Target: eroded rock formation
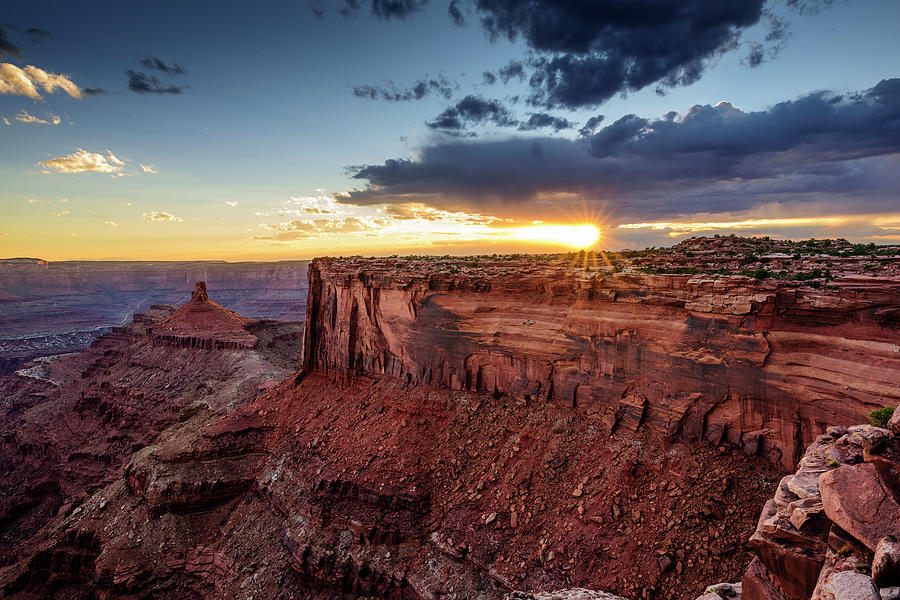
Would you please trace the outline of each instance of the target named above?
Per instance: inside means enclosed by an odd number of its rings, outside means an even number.
[[[0,259],[0,377],[11,373],[35,357],[81,351],[99,336],[130,321],[133,315],[147,310],[154,304],[182,304],[188,296],[195,281],[205,280],[215,292],[216,301],[243,315],[257,318],[302,321],[305,313],[306,261],[283,261],[271,263],[232,263],[221,261],[143,262],[113,261],[107,262],[87,261],[57,262],[23,258],[19,259]]]
[[[728,443],[792,469],[805,446],[831,424],[851,424],[863,420],[872,409],[900,402],[900,359],[897,316],[900,309],[900,279],[871,279],[850,274],[835,279],[824,290],[796,282],[733,276],[627,274],[602,271],[588,273],[564,261],[538,263],[504,260],[459,267],[451,261],[317,259],[311,264],[305,368],[344,378],[357,375],[392,376],[412,383],[506,395],[530,404],[550,401],[597,421],[606,431],[635,430],[642,424],[664,436]]]
[[[209,299],[205,282],[197,282],[191,295],[191,300],[170,315],[160,320],[147,330],[155,342],[190,348],[213,349],[253,349],[259,340],[249,331],[258,321],[244,317],[217,304]]]
[[[90,495],[119,479],[134,452],[152,443],[163,430],[200,412],[223,414],[233,406],[250,400],[291,372],[300,356],[302,325],[247,320],[245,324],[253,330],[257,348],[214,352],[175,348],[157,343],[149,330],[179,313],[174,307],[160,305],[135,316],[134,322],[96,340],[89,349],[77,355],[40,359],[11,376],[0,379],[0,565],[6,565],[20,557],[29,538],[40,539],[57,516],[71,513]]]

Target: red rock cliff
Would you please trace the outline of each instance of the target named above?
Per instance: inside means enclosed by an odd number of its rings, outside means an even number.
[[[413,383],[510,395],[525,403],[552,401],[602,423],[607,429],[647,427],[661,434],[737,444],[749,454],[759,453],[791,470],[803,449],[829,425],[858,423],[874,408],[900,403],[900,333],[900,279],[843,275],[822,290],[797,282],[733,276],[653,275],[634,273],[586,272],[565,262],[500,261],[482,263],[392,259],[316,259],[309,268],[305,369],[344,378],[359,374],[393,376]]]

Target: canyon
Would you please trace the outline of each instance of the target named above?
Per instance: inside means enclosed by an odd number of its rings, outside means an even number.
[[[96,338],[117,326],[126,324],[134,314],[144,311],[154,304],[180,304],[197,281],[205,281],[216,290],[217,299],[234,310],[251,317],[302,322],[305,312],[306,281],[306,261],[288,261],[273,263],[232,263],[221,261],[140,262],[128,261],[48,261],[30,258],[0,259],[0,376],[9,374],[34,358],[83,350]]]
[[[875,549],[890,527],[859,519],[866,505],[848,490],[861,480],[870,497],[897,498],[897,432],[863,424],[872,410],[900,405],[900,279],[896,252],[855,251],[844,242],[800,248],[765,240],[700,238],[667,249],[618,254],[316,259],[309,265],[305,333],[295,324],[247,318],[209,300],[216,288],[197,285],[185,306],[155,306],[75,355],[36,361],[4,379],[1,485],[9,499],[0,509],[0,595],[11,598],[214,598],[609,599],[728,597],[742,587],[714,581],[743,582],[743,598],[766,600],[837,600],[834,586],[861,574],[856,567],[878,563]]]
[[[898,330],[900,323],[900,279],[847,273],[820,289],[796,282],[725,275],[651,275],[640,272],[586,271],[566,262],[498,261],[453,267],[445,261],[317,259],[311,264],[305,368],[342,378],[363,374],[399,378],[413,385],[421,384],[506,396],[528,405],[552,403],[590,419],[609,433],[619,428],[634,431],[643,425],[663,436],[727,443],[791,469],[806,446],[829,425],[862,423],[873,409],[900,404]]]

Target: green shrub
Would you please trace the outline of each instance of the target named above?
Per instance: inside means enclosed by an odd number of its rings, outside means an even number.
[[[871,412],[869,416],[870,424],[876,427],[887,428],[888,422],[892,416],[895,409],[892,407],[885,407]]]

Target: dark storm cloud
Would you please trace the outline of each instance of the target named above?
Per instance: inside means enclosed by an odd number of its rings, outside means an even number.
[[[487,85],[493,85],[497,82],[497,76],[490,71],[484,71],[483,74],[483,82]]]
[[[700,77],[708,60],[721,53],[736,47],[742,30],[760,21],[764,0],[746,0],[742,2],[712,3],[702,0],[645,0],[637,2],[582,2],[559,0],[474,0],[483,26],[490,38],[523,39],[530,48],[539,54],[531,60],[532,102],[550,107],[557,106],[573,108],[600,104],[617,93],[638,90],[653,84],[665,87],[692,83]]]
[[[556,131],[573,128],[573,124],[565,118],[555,116],[545,113],[533,113],[527,121],[520,123],[518,129],[524,131],[534,130],[544,128],[552,128]]]
[[[574,109],[599,105],[617,94],[631,92],[652,86],[662,95],[667,88],[694,83],[701,77],[712,59],[742,45],[741,36],[747,28],[762,22],[767,31],[763,41],[749,41],[745,64],[753,68],[778,55],[789,35],[788,22],[764,7],[766,0],[744,0],[740,2],[709,2],[705,0],[640,0],[632,2],[613,0],[586,2],[575,0],[473,0],[483,27],[491,40],[506,38],[510,40],[522,39],[533,54],[514,76],[523,78],[527,73],[532,92],[528,101],[536,105]],[[785,4],[799,13],[811,13],[832,3],[828,0],[787,0]]]
[[[458,133],[472,125],[479,124],[492,124],[496,126],[514,126],[519,123],[499,101],[472,95],[467,95],[452,106],[446,109],[434,119],[426,123],[429,128],[441,130],[451,133]]]
[[[11,56],[21,60],[23,59],[21,52],[18,46],[11,42],[4,27],[0,26],[0,57]]]
[[[30,27],[25,30],[25,32],[28,36],[30,41],[35,42],[39,42],[43,41],[52,36],[51,32],[38,28]]]
[[[428,78],[416,81],[411,87],[399,89],[392,84],[388,87],[363,84],[353,86],[353,93],[356,97],[368,99],[378,99],[395,102],[419,100],[431,94],[437,94],[447,99],[451,98],[454,87],[452,83],[442,76],[436,79]]]
[[[344,16],[351,16],[367,10],[377,18],[386,20],[395,19],[402,20],[417,12],[426,5],[428,0],[344,0],[336,3],[338,6],[337,11]],[[325,13],[324,3],[318,2],[311,5],[314,13],[321,16]]]
[[[835,198],[848,210],[896,206],[895,186],[900,182],[900,79],[890,79],[862,92],[841,96],[820,91],[758,112],[744,112],[729,104],[693,106],[681,116],[671,112],[657,120],[628,115],[577,140],[519,138],[485,142],[443,140],[421,149],[416,160],[391,159],[382,164],[352,168],[353,177],[367,183],[367,188],[349,193],[342,201],[359,204],[418,201],[442,208],[527,212],[554,205],[548,198],[565,198],[578,203],[614,198],[616,215],[646,219],[698,212],[744,210],[764,202]]]
[[[602,123],[605,118],[605,115],[597,115],[589,118],[585,123],[585,124],[578,132],[580,136],[584,137],[594,133],[597,127]]]
[[[465,19],[463,14],[459,7],[459,0],[451,0],[448,6],[448,14],[453,22],[458,26],[463,26],[465,23]]]
[[[109,93],[106,89],[89,87],[81,90],[83,95],[88,96],[92,96],[108,94]]]
[[[182,94],[187,86],[176,86],[170,83],[164,83],[154,76],[141,72],[136,72],[132,70],[127,70],[126,73],[128,80],[128,88],[135,93],[148,94],[173,95]]]
[[[186,73],[185,67],[175,62],[166,63],[166,62],[152,55],[141,60],[140,63],[144,68],[160,71],[172,75],[179,75]]]

